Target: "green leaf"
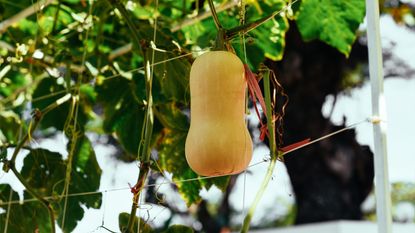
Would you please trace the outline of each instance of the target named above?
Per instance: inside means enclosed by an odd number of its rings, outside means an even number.
[[[192,233],[194,232],[193,229],[187,226],[181,225],[173,225],[171,226],[165,231],[162,233]]]
[[[20,72],[19,70],[12,67],[5,75],[4,73],[5,76],[0,78],[0,96],[2,96],[12,98],[9,96],[15,95],[19,92],[17,91],[29,82],[28,81],[24,74],[25,73]],[[17,96],[16,96],[10,100],[17,99]],[[2,72],[4,67],[1,67],[0,70]]]
[[[133,228],[133,232],[137,232],[138,226],[138,221],[140,224],[140,233],[151,233],[155,232],[151,227],[151,226],[146,223],[142,218],[139,218],[135,217],[134,219]],[[119,228],[121,232],[124,232],[126,229],[128,225],[128,222],[130,215],[131,214],[127,213],[124,212],[119,214]]]
[[[7,232],[19,233],[34,232],[50,232],[51,230],[50,222],[49,217],[47,210],[43,205],[36,201],[32,202],[28,202],[24,204],[17,203],[9,205],[1,205],[0,207],[6,211],[0,214],[0,232],[5,232],[6,221],[7,219]],[[18,193],[11,189],[10,184],[0,184],[0,202],[6,203],[10,201],[18,201],[19,197]],[[26,193],[25,191],[25,196],[31,196]]]
[[[254,39],[254,45],[261,49],[265,56],[266,57],[275,61],[282,59],[284,51],[285,45],[285,35],[289,27],[288,21],[285,15],[276,15],[273,19],[254,29],[250,34]],[[267,15],[270,15],[277,11],[279,11],[285,7],[285,1],[281,0],[274,0],[272,1],[265,2],[260,2],[259,6],[260,6],[263,12],[260,16],[261,18]],[[249,18],[250,21],[255,19],[259,16]],[[250,57],[250,54],[247,55]]]
[[[196,180],[188,182],[178,182],[176,181],[198,178],[197,174],[192,171],[188,165],[185,156],[185,147],[186,133],[178,133],[169,132],[165,137],[163,141],[159,148],[159,160],[161,168],[173,174],[173,180],[176,184],[179,192],[188,205],[194,203],[198,203],[201,199],[199,192],[202,187],[199,180]]]
[[[91,143],[88,138],[84,135],[80,136],[82,137],[77,138],[74,153],[71,178],[70,193],[91,192],[97,191],[99,189],[101,176],[102,171],[97,161],[95,153]],[[89,195],[81,196],[77,198],[79,202],[86,205],[87,208],[99,208],[101,205],[101,194],[97,194],[93,195]],[[68,143],[68,148],[70,147],[72,142]]]
[[[191,65],[189,61],[184,58],[180,59],[176,59],[165,62],[158,65],[154,66],[154,72],[161,89],[162,93],[167,100],[174,101],[186,104],[189,102],[190,91],[189,88],[189,79],[190,69]],[[162,62],[177,56],[177,54],[172,54],[165,52],[155,52],[155,58],[154,63]]]
[[[33,99],[33,108],[37,108],[41,110],[52,104],[57,100],[67,94],[63,85],[59,84],[55,78],[48,77],[43,79],[38,85],[35,90],[32,97]],[[65,130],[66,125],[72,117],[75,117],[75,110],[72,114],[70,110],[71,101],[67,101],[53,109],[46,114],[44,114],[42,119],[40,123],[41,127],[45,129],[49,127],[53,127],[61,131]],[[83,125],[86,123],[87,117],[81,106],[78,112],[77,121],[78,125],[76,126],[83,128]],[[80,103],[84,102],[82,94],[81,96]]]
[[[162,104],[155,107],[155,115],[164,127],[177,131],[187,132],[189,128],[189,121],[182,111],[178,108],[176,103],[172,102],[173,103],[166,104]]]
[[[274,18],[252,30],[250,33],[245,36],[245,43],[247,59],[248,64],[253,71],[257,70],[260,64],[267,58],[275,61],[283,59],[283,57],[285,46],[285,35],[289,27],[289,25],[286,14],[274,16]],[[255,5],[255,7],[248,7],[246,14],[246,22],[248,23],[265,17],[281,10],[286,5],[285,1],[279,0],[273,0],[271,1],[262,1]],[[242,59],[244,58],[243,47],[240,37],[238,37],[233,40],[235,49],[239,57]]]
[[[307,40],[319,39],[334,47],[347,56],[348,56],[351,50],[351,47],[356,38],[356,31],[363,20],[365,15],[365,0],[303,0],[297,17],[297,24],[303,38]]]
[[[97,101],[103,104],[104,110],[104,120],[103,124],[104,130],[108,133],[115,132],[118,140],[124,149],[129,153],[133,155],[137,155],[138,147],[141,137],[141,132],[145,116],[145,111],[144,100],[145,92],[144,77],[141,75],[134,78],[134,82],[121,77],[114,78],[109,80],[104,80],[102,84],[96,87],[97,93]]]
[[[66,177],[67,161],[64,161],[59,153],[53,152],[43,149],[34,149],[28,154],[24,160],[24,165],[21,172],[22,176],[26,179],[27,183],[41,196],[45,197],[63,194],[64,186]],[[72,170],[70,179],[69,193],[74,193],[93,192],[98,190],[101,176],[101,170],[97,162],[96,157],[88,138],[84,136],[80,136],[77,140],[73,151]],[[64,214],[65,202],[65,198],[58,198],[58,202],[52,202],[54,208],[59,214],[57,220],[60,225],[65,214],[64,232],[71,232],[76,226],[78,221],[82,219],[84,211],[81,205],[85,205],[88,208],[99,208],[101,204],[101,193],[91,195],[85,195],[68,197],[65,213]],[[33,198],[29,194],[26,198]]]
[[[0,147],[0,162],[7,158],[7,148]]]
[[[41,196],[49,196],[55,194],[61,194],[62,189],[62,185],[59,185],[65,177],[65,171],[66,167],[61,154],[44,149],[33,149],[25,158],[23,167],[21,171],[21,175],[25,178],[26,182]]]
[[[5,143],[7,142],[12,144],[17,142],[18,138],[19,130],[21,126],[21,122],[19,116],[15,113],[11,111],[1,111],[0,114],[0,145]]]
[[[76,139],[76,143],[73,152],[73,159],[71,177],[71,181],[69,187],[69,193],[76,193],[93,192],[99,189],[101,174],[102,172],[96,159],[96,155],[88,138],[83,134],[82,136]],[[74,197],[68,197],[66,207],[66,211],[64,212],[65,199],[63,198],[59,204],[60,210],[58,220],[60,226],[65,216],[64,232],[71,232],[76,226],[78,221],[82,219],[84,214],[84,211],[81,205],[84,205],[88,208],[93,208],[97,209],[100,208],[102,200],[102,194],[98,193],[91,195],[82,195]],[[72,141],[68,142],[68,151],[71,151]]]
[[[168,131],[164,137],[162,142],[158,149],[159,149],[159,161],[161,168],[173,174],[173,180],[176,184],[179,192],[188,206],[194,203],[200,202],[201,200],[199,193],[203,187],[209,188],[214,184],[222,190],[227,186],[229,178],[225,177],[205,179],[199,179],[183,182],[181,181],[198,178],[198,176],[188,165],[185,156],[185,150],[186,132],[182,132]]]

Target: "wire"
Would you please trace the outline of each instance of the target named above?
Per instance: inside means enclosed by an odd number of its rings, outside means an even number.
[[[71,143],[70,141],[71,146],[70,151],[68,155],[67,167],[66,168],[65,186],[64,190],[65,196],[64,203],[62,220],[61,225],[61,229],[64,229],[67,210],[67,206],[68,198],[67,194],[69,193],[70,184],[72,169],[72,161],[78,142],[79,138],[77,130],[77,124],[79,113],[79,101],[80,89],[83,78],[83,73],[81,73],[79,78],[79,82],[76,87],[75,95],[73,97],[73,106],[74,110],[73,115],[73,128],[70,133],[72,133],[71,138]],[[82,63],[81,61],[82,66],[85,66],[87,50],[87,43],[85,43],[84,48],[84,52],[82,58]],[[88,17],[92,17],[92,10],[94,6],[94,2],[90,2],[88,14],[85,18],[85,22]],[[88,41],[90,29],[88,26],[85,33],[85,41]],[[70,115],[68,119],[68,124],[70,124],[72,116]]]
[[[9,201],[8,199],[9,203],[7,208],[6,220],[5,221],[4,233],[7,233],[8,226],[9,220],[11,209],[11,203],[10,203],[12,198],[13,190],[11,187],[12,186],[9,186],[10,188]]]
[[[284,152],[283,155],[285,155],[307,146],[311,145],[323,140],[331,137],[348,130],[355,128],[359,125],[363,123],[371,123],[375,124],[377,122],[372,122],[371,117],[361,121],[350,125],[338,130],[311,141],[303,145],[288,151]],[[123,188],[105,189],[107,190],[93,191],[76,193],[72,193],[64,195],[57,195],[44,197],[44,199],[49,200],[54,200],[60,198],[67,197],[71,197],[92,195],[101,194],[105,192],[114,192],[119,191],[130,190],[130,187],[121,187]],[[218,175],[216,176],[211,176],[197,177],[188,179],[180,180],[171,180],[163,176],[166,181],[156,184],[149,184],[142,187],[145,188],[164,185],[167,184],[175,184],[196,181],[221,177],[225,176],[227,175]],[[22,204],[24,203],[38,201],[37,199],[33,198],[31,199],[17,200],[6,202],[0,202],[0,206],[4,205],[13,204]],[[248,168],[251,168],[260,164],[271,161],[269,157],[265,157],[262,161],[250,165]],[[239,174],[235,174],[234,177]]]
[[[152,63],[154,64],[150,64],[150,67],[154,67],[154,66],[162,64],[175,60],[192,55],[193,55],[194,52],[201,52],[209,50],[212,47],[210,47],[200,50],[195,50],[191,52],[174,57],[164,60],[157,62]],[[146,69],[145,68],[144,66],[137,68],[126,71],[123,73],[131,73],[136,72],[142,70]],[[112,75],[104,79],[104,81],[106,81],[123,75],[121,74],[114,74],[116,75]]]
[[[323,140],[331,137],[345,131],[352,129],[361,124],[366,122],[370,122],[372,121],[368,118],[366,119],[361,121],[350,125],[346,127],[331,133],[316,139],[297,147],[287,151],[282,154],[283,155],[293,152],[302,148],[313,144]]]

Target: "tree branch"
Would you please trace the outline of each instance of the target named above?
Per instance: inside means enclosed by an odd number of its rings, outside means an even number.
[[[2,22],[0,22],[0,33],[2,33],[7,30],[7,28],[25,18],[31,15],[40,10],[41,10],[52,2],[54,0],[40,0],[40,1],[26,8],[15,15],[7,19]]]

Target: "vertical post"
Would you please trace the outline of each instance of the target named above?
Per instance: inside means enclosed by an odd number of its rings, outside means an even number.
[[[378,233],[392,233],[391,203],[389,181],[387,160],[386,135],[386,126],[385,122],[386,118],[386,109],[383,88],[383,74],[382,51],[380,38],[379,21],[379,4],[378,0],[366,0],[367,33],[369,54],[369,66],[371,85],[372,107],[374,142],[375,187],[376,203],[376,208],[378,227]]]

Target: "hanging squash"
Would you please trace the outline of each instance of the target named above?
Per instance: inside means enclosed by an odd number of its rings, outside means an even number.
[[[225,51],[212,51],[199,56],[194,62],[191,68],[190,75],[191,113],[191,119],[190,128],[186,139],[185,152],[187,161],[190,166],[197,174],[205,176],[215,176],[235,174],[239,173],[246,169],[252,157],[252,141],[245,122],[245,92],[246,84],[244,74],[244,67],[241,61],[235,54]]]

